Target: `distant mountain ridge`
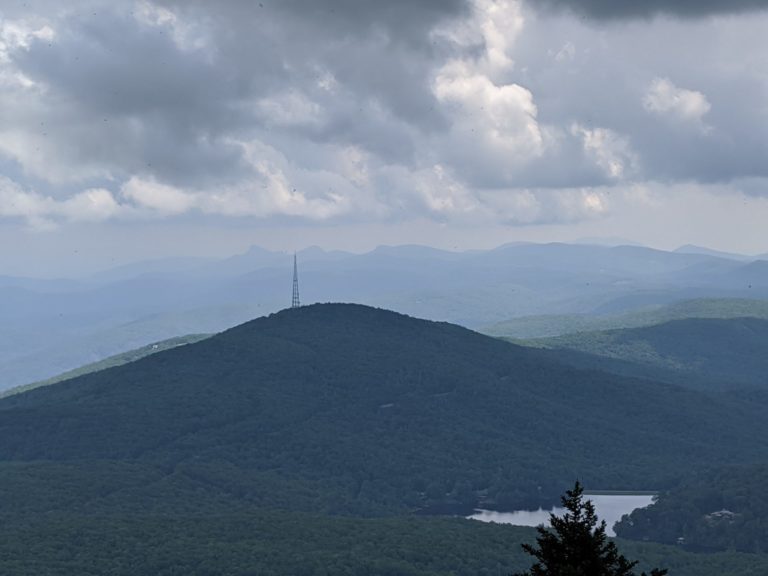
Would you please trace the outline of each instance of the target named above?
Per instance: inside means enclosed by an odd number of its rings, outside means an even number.
[[[679,253],[698,254],[711,255],[711,256],[727,258],[743,261],[749,261],[761,258],[764,258],[764,255],[752,256],[736,253],[717,250],[690,244],[680,246],[673,251]]]
[[[710,255],[674,253],[634,246],[550,244],[508,244],[492,250],[453,252],[418,246],[381,247],[363,255],[310,248],[299,253],[301,291],[303,302],[346,301],[378,306],[408,314],[475,327],[489,325],[505,318],[538,315],[588,315],[616,313],[698,297],[768,298],[768,268]],[[5,305],[0,310],[0,389],[31,382],[134,348],[183,334],[219,331],[258,315],[274,312],[290,304],[291,255],[254,248],[243,254],[223,259],[171,259],[133,264],[75,281],[0,278],[0,294]]]
[[[768,390],[768,319],[748,317],[730,318],[685,318],[643,327],[578,333],[531,341],[536,345],[550,349],[565,361],[571,361],[581,366],[600,366],[624,374],[671,381],[702,388],[734,389],[752,387]],[[593,359],[583,356],[568,356],[568,350],[591,355]]]
[[[728,298],[699,298],[674,302],[670,304],[645,307],[625,313],[596,315],[592,314],[548,315],[515,318],[484,327],[480,331],[489,335],[523,340],[552,337],[576,333],[650,326],[670,321],[691,318],[719,318],[723,319],[748,317],[768,319],[768,299]]]

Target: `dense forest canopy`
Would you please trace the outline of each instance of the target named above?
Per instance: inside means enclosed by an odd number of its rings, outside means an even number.
[[[768,483],[768,466],[764,465],[720,469],[704,474],[698,474],[688,477],[672,490],[663,492],[651,507],[637,510],[617,524],[616,531],[620,537],[681,545],[689,549],[709,551],[720,550],[735,550],[760,553],[768,551],[768,495],[765,490]]]
[[[580,477],[589,488],[666,489],[689,470],[705,470],[713,460],[744,464],[768,456],[768,427],[760,406],[739,396],[701,391],[561,364],[546,351],[520,347],[461,328],[357,305],[313,305],[261,318],[201,341],[159,352],[132,362],[0,399],[0,518],[8,535],[5,555],[22,567],[24,560],[10,550],[19,535],[38,531],[39,557],[52,562],[77,534],[90,534],[82,545],[92,564],[78,559],[78,574],[103,573],[102,555],[116,546],[103,535],[114,529],[125,536],[125,559],[139,553],[148,572],[156,573],[160,557],[183,555],[186,546],[176,539],[147,539],[170,524],[192,542],[210,541],[214,552],[250,566],[260,566],[240,545],[275,554],[275,573],[293,572],[280,551],[303,525],[321,531],[348,530],[367,541],[394,538],[379,531],[404,532],[423,525],[431,538],[454,544],[476,529],[491,539],[478,548],[483,558],[468,560],[470,546],[453,544],[460,572],[523,568],[498,538],[529,538],[530,532],[460,521],[415,520],[414,514],[461,513],[479,506],[504,509],[554,503],[565,486]],[[371,547],[352,555],[342,571],[368,570],[375,559],[375,573],[439,573],[432,553],[390,563],[408,548],[399,541],[397,554]],[[636,556],[654,561],[660,554],[685,570],[699,564],[673,550],[650,548]],[[326,556],[319,535],[304,539],[308,566]],[[256,524],[232,541],[229,533],[245,514]],[[189,572],[204,574],[206,562],[193,554]],[[112,564],[115,575],[127,568]],[[358,525],[354,517],[372,520]]]
[[[231,496],[288,507],[360,514],[378,514],[447,506],[468,509],[479,504],[500,509],[554,502],[573,477],[581,477],[590,488],[653,489],[668,487],[681,472],[717,459],[738,463],[768,452],[768,425],[756,408],[670,386],[561,365],[533,350],[518,347],[448,324],[428,322],[357,305],[318,305],[287,311],[243,325],[209,339],[0,401],[0,457],[16,470],[47,465],[54,477],[69,463],[77,461],[80,469],[103,470],[107,461],[141,471],[137,478],[167,477],[182,492],[199,481]],[[279,495],[266,488],[274,482],[283,483]],[[141,490],[160,490],[153,480]]]
[[[694,318],[674,320],[655,325],[643,327],[579,333],[532,341],[532,344],[556,350],[555,358],[583,366],[595,365],[619,373],[672,382],[692,388],[708,389],[768,388],[768,320],[750,317],[732,318]]]

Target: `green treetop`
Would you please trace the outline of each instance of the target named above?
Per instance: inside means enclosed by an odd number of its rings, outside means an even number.
[[[575,487],[567,492],[562,501],[566,512],[561,518],[551,513],[550,518],[551,529],[538,527],[537,545],[522,544],[524,550],[535,558],[536,562],[528,571],[514,576],[635,576],[633,569],[638,562],[628,560],[619,553],[615,544],[607,539],[605,521],[598,521],[592,501],[583,501],[583,489],[580,483],[576,482]],[[666,574],[666,570],[653,569],[650,576],[662,576]]]

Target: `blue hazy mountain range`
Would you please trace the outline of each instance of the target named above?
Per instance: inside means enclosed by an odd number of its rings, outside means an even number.
[[[298,253],[302,302],[352,302],[377,306],[430,319],[449,321],[475,329],[522,317],[576,315],[582,318],[602,318],[698,298],[768,299],[768,261],[684,247],[672,253],[638,246],[604,246],[577,244],[511,244],[484,251],[452,252],[421,246],[382,246],[364,255],[310,248]],[[130,349],[183,334],[215,332],[290,305],[293,255],[254,247],[245,253],[224,259],[174,258],[135,263],[80,278],[46,279],[0,277],[0,324],[0,389],[39,380]],[[558,334],[570,331],[562,328],[546,334],[513,334],[519,337]]]

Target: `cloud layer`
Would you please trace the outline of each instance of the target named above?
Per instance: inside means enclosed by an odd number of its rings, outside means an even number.
[[[425,1],[221,1],[142,0],[122,3],[81,0],[65,5],[41,3],[4,10],[0,26],[0,216],[39,228],[96,220],[139,220],[193,216],[340,223],[428,218],[441,223],[526,225],[602,218],[622,206],[622,191],[644,183],[731,183],[731,189],[760,195],[766,177],[768,63],[752,49],[768,24],[768,14],[692,20],[663,19],[597,26],[569,14],[575,10],[596,19],[634,18],[662,12],[684,17],[723,13],[723,2],[547,2],[552,10],[538,11],[519,0]],[[733,14],[762,7],[763,2],[729,2]]]
[[[735,14],[753,11],[763,10],[767,8],[765,0],[640,0],[536,0],[535,5],[551,9],[563,9],[598,19],[618,19],[645,18],[659,14],[665,14],[688,18],[693,18],[719,14]]]

